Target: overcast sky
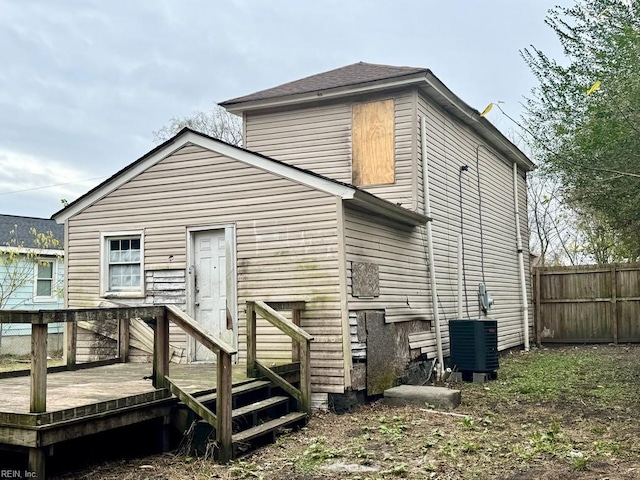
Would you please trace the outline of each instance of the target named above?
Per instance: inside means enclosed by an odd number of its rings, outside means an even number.
[[[543,23],[547,10],[557,4],[570,5],[571,0],[386,0],[312,0],[184,0],[178,1],[0,0],[0,214],[48,217],[61,208],[60,199],[73,200],[154,147],[152,132],[162,127],[172,117],[207,109],[218,102],[359,61],[430,68],[443,82],[471,106],[481,111],[488,103],[501,100],[507,113],[519,116],[522,98],[536,84],[518,51],[532,44],[557,57],[561,49],[552,31]],[[502,130],[513,128],[494,108],[489,117]]]

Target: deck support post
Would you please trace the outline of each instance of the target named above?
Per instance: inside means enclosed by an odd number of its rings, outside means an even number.
[[[220,350],[217,353],[217,390],[216,413],[217,421],[216,438],[219,449],[218,461],[223,464],[229,462],[233,456],[232,448],[232,374],[231,355]]]
[[[301,345],[294,341],[292,347],[292,362],[297,362],[301,360]],[[296,326],[300,327],[300,310],[295,307],[292,311],[292,321]]]
[[[298,342],[300,367],[300,388],[301,398],[299,407],[301,411],[303,411],[310,415],[311,413],[311,370],[310,347],[310,341],[308,340],[302,339]]]
[[[76,356],[77,334],[77,324],[75,320],[70,322],[65,322],[64,327],[64,341],[65,339],[64,348],[64,362],[66,366],[70,369],[74,368],[76,364]]]
[[[248,301],[246,305],[246,319],[247,341],[247,377],[251,378],[255,377],[257,373],[256,368],[256,313],[253,301]]]
[[[33,475],[32,479],[33,478],[42,479],[46,479],[46,449],[41,447],[39,448],[30,448],[28,455],[28,465],[29,475]]]
[[[123,364],[128,361],[130,342],[130,321],[128,317],[124,318],[120,318],[118,325],[118,356]]]
[[[162,314],[156,317],[154,328],[154,344],[153,367],[153,384],[154,388],[166,388],[165,376],[169,374],[169,323],[165,309]]]
[[[46,412],[46,389],[47,385],[46,381],[47,369],[47,345],[48,325],[45,323],[36,323],[32,323],[31,348],[31,369],[30,378],[31,382],[30,391],[30,413],[41,413]]]

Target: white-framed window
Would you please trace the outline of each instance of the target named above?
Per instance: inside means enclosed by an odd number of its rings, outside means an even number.
[[[139,297],[144,295],[144,237],[142,231],[134,232],[101,233],[101,296],[106,297]]]
[[[55,258],[39,258],[35,264],[34,269],[34,301],[53,301],[56,297],[57,264]]]

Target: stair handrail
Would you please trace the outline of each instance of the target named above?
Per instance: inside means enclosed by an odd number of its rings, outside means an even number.
[[[204,419],[211,423],[215,423],[216,439],[219,450],[218,460],[222,463],[226,463],[231,460],[232,454],[232,355],[237,354],[237,349],[225,342],[214,337],[192,318],[177,307],[172,305],[165,307],[165,315],[156,319],[154,349],[154,371],[153,375],[155,388],[169,388],[179,399],[183,393],[184,398],[189,406],[198,405],[187,393],[178,388],[169,376],[169,320],[193,337],[206,348],[216,354],[216,376],[217,386],[216,413],[209,415],[205,415]]]
[[[314,340],[311,335],[262,301],[247,301],[247,376],[254,377],[260,374],[267,377],[294,397],[298,402],[300,410],[311,414],[310,342]],[[295,387],[256,358],[257,343],[256,336],[257,332],[256,325],[257,314],[259,315],[288,336],[298,345],[300,366],[300,389]]]

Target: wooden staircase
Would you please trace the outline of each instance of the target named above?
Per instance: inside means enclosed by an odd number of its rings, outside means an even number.
[[[308,419],[307,413],[298,411],[296,400],[270,381],[263,379],[253,379],[234,384],[232,388],[232,447],[231,458],[236,458],[240,455],[265,444],[274,442],[279,433],[304,426]],[[173,417],[174,424],[183,435],[189,435],[190,449],[200,454],[212,453],[214,458],[218,458],[218,450],[215,444],[215,422],[211,422],[211,417],[216,410],[217,392],[210,390],[192,394],[190,399],[182,398]],[[199,413],[193,406],[194,401],[199,403]],[[214,450],[209,450],[212,444]]]
[[[275,308],[261,301],[247,301],[247,375],[251,380],[233,384],[231,374],[232,356],[238,352],[235,348],[213,337],[191,318],[174,306],[165,306],[165,314],[157,318],[153,324],[154,340],[153,381],[155,388],[167,388],[181,401],[182,407],[175,417],[174,423],[182,433],[191,432],[191,425],[196,425],[200,431],[198,437],[202,439],[202,429],[206,434],[206,445],[214,445],[213,456],[223,464],[258,445],[275,440],[276,435],[284,429],[305,425],[311,410],[310,343],[314,338],[299,327],[300,309],[304,308],[304,302],[289,302],[274,304]],[[216,355],[216,389],[197,393],[190,393],[180,388],[169,375],[169,320],[173,322]],[[279,367],[270,367],[257,359],[257,333],[256,322],[257,314],[292,338],[292,364]],[[293,321],[288,320],[275,309],[292,309]],[[208,441],[215,432],[215,441]]]

